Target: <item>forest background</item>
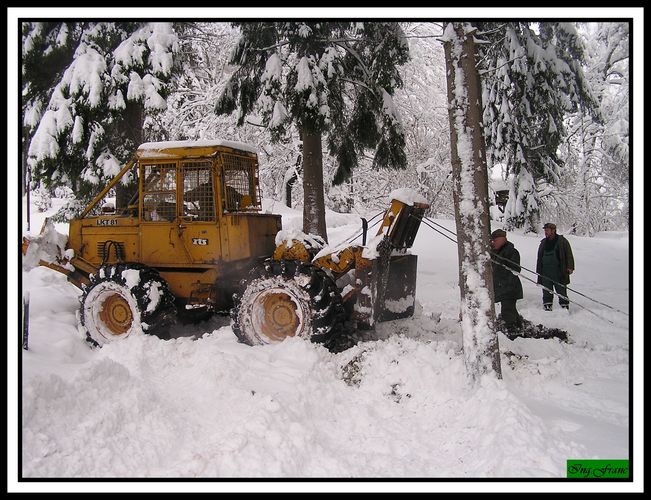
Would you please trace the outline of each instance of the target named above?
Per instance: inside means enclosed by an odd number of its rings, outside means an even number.
[[[406,21],[381,27],[396,32],[389,41],[377,42],[364,23],[344,23],[346,29],[322,35],[330,46],[321,52],[320,61],[284,52],[282,38],[304,40],[318,37],[314,23],[291,23],[275,48],[265,47],[257,65],[233,63],[243,61],[243,47],[258,43],[264,22],[241,37],[243,28],[225,22],[181,21],[164,22],[27,22],[22,25],[21,138],[24,186],[47,208],[51,195],[70,196],[71,204],[59,219],[66,220],[123,165],[138,144],[150,141],[222,138],[252,144],[260,150],[262,194],[293,206],[303,203],[303,155],[304,111],[292,104],[310,91],[318,103],[317,122],[327,144],[322,153],[325,207],[345,214],[383,207],[384,197],[396,184],[416,190],[430,202],[430,216],[453,216],[449,131],[442,21]],[[625,22],[538,22],[534,19],[512,22],[478,22],[484,129],[493,205],[497,191],[508,191],[508,201],[495,216],[506,228],[537,232],[541,221],[553,220],[569,234],[592,235],[600,231],[628,229],[630,222],[629,25]],[[366,60],[352,70],[375,72],[370,78],[345,75],[347,61],[337,53],[353,52],[386,50],[387,55]],[[382,109],[375,111],[372,97],[384,91]],[[350,41],[366,37],[369,44],[354,46]],[[338,103],[331,100],[336,89],[345,95]],[[375,84],[364,94],[357,89]]]

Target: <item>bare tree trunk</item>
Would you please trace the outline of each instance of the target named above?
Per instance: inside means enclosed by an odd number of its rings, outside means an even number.
[[[27,231],[31,231],[31,201],[30,197],[31,191],[31,170],[28,164],[28,152],[31,141],[31,139],[27,134],[23,134],[23,146],[21,162],[23,178],[22,189],[22,195],[26,197],[26,227]]]
[[[447,78],[455,213],[458,243],[460,291],[464,358],[468,375],[472,381],[478,380],[483,374],[490,373],[501,379],[501,368],[497,335],[493,328],[495,316],[492,271],[488,249],[490,234],[490,225],[488,191],[488,178],[482,122],[481,84],[476,65],[476,51],[471,26],[463,23],[451,23],[446,29],[444,36]]]
[[[314,234],[320,236],[327,242],[327,234],[325,217],[325,213],[321,135],[318,133],[309,133],[303,129],[302,135],[303,143],[303,180],[304,198],[303,221],[303,232],[307,234]]]
[[[291,208],[292,206],[292,191],[293,187],[297,180],[297,176],[294,172],[285,185],[285,203],[287,207]]]
[[[144,115],[141,103],[133,102],[128,102],[123,114],[124,118],[122,131],[127,138],[131,139],[134,143],[136,148],[144,142],[143,126],[144,124]],[[138,184],[134,182],[126,185],[121,182],[116,185],[116,208],[122,209],[127,207],[128,203],[137,192],[138,188]]]

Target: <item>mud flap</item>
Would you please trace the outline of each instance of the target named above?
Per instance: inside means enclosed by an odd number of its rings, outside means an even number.
[[[389,262],[389,273],[383,302],[380,306],[378,321],[387,321],[405,318],[413,316],[415,307],[415,296],[417,272],[417,255],[411,255],[392,256]]]

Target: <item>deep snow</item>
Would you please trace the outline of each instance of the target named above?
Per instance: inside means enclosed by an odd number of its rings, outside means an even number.
[[[484,378],[478,387],[468,386],[464,372],[459,315],[457,251],[454,244],[422,225],[413,250],[419,257],[417,299],[421,306],[413,319],[379,324],[375,338],[338,354],[297,338],[275,345],[252,347],[237,343],[227,320],[218,317],[202,324],[176,328],[177,339],[166,341],[143,335],[91,351],[75,328],[79,291],[55,271],[38,267],[22,274],[22,291],[30,294],[29,351],[22,351],[19,381],[22,399],[20,464],[24,478],[241,478],[323,479],[564,478],[567,458],[629,459],[629,318],[570,292],[570,297],[594,313],[574,305],[567,311],[542,312],[540,289],[523,279],[524,299],[518,302],[519,313],[533,322],[569,330],[571,341],[499,338],[503,381]],[[629,233],[609,233],[590,238],[569,236],[577,263],[570,287],[622,311],[629,311]],[[333,246],[359,231],[359,216],[328,212],[329,241]],[[520,250],[523,266],[533,270],[540,236],[509,233],[509,239]],[[179,483],[179,492],[195,487],[214,490],[233,489],[239,484],[259,492],[280,489],[281,483],[204,483]],[[284,229],[301,229],[302,213],[268,201],[264,207],[282,215]],[[27,483],[27,487],[96,492],[99,483]],[[588,484],[562,482],[554,485],[561,491],[604,491],[614,483]],[[398,482],[396,491],[441,489],[446,482]],[[346,483],[340,490],[390,491],[391,483]],[[111,483],[106,488],[127,491],[157,490],[156,483]],[[31,234],[37,234],[44,216],[33,208]],[[535,483],[508,483],[506,487],[539,490]],[[454,232],[454,221],[436,219],[438,223]],[[175,483],[163,483],[163,491],[172,491]],[[56,224],[59,232],[67,232],[66,224]],[[326,491],[334,486],[330,482],[317,491]],[[60,206],[55,199],[51,212]]]

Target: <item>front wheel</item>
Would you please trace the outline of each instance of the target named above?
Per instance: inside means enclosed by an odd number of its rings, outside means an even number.
[[[139,265],[118,264],[101,268],[98,273],[92,276],[82,295],[79,321],[81,329],[85,332],[88,342],[95,347],[124,339],[130,336],[144,333],[162,335],[173,321],[175,313],[174,299],[166,283],[155,270]]]
[[[263,270],[256,271],[249,281],[244,283],[245,288],[242,294],[235,297],[235,304],[232,314],[232,327],[239,340],[250,345],[266,344],[279,342],[289,337],[301,337],[317,342],[328,343],[342,333],[345,319],[345,312],[339,292],[331,278],[322,270],[309,265],[293,261],[280,261],[268,260]]]

